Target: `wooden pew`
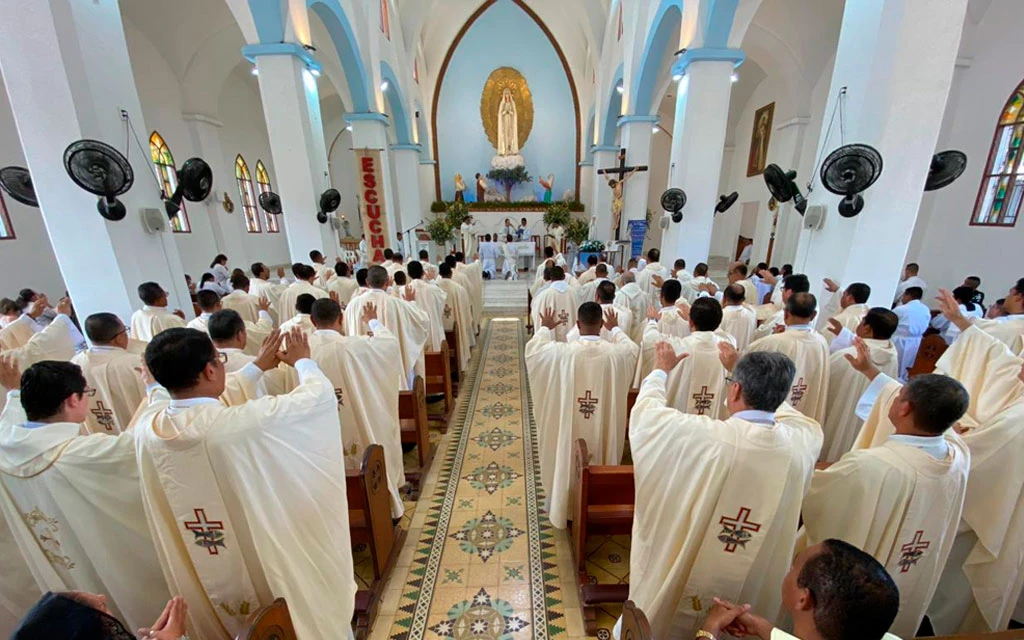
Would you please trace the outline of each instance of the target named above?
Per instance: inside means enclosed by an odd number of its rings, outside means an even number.
[[[633,601],[627,600],[624,604],[622,614],[622,626],[620,640],[652,640],[653,636],[648,619],[641,609],[636,607]]]
[[[353,545],[365,543],[370,551],[374,573],[374,581],[369,592],[364,590],[357,593],[353,622],[357,637],[366,637],[377,611],[386,577],[393,568],[405,537],[405,531],[393,523],[391,516],[391,500],[386,477],[386,467],[383,447],[375,444],[366,449],[360,470],[346,470],[346,489],[351,541]]]
[[[583,610],[585,629],[589,635],[596,635],[597,604],[624,602],[628,596],[628,585],[592,584],[586,569],[587,540],[592,535],[630,535],[633,523],[635,493],[633,467],[624,465],[610,466],[591,465],[589,452],[585,440],[581,438],[574,444],[574,468],[570,502],[572,519],[569,532],[577,578],[579,597]]]
[[[416,444],[419,466],[415,470],[406,470],[406,477],[408,481],[419,487],[428,470],[434,454],[429,438],[429,427],[426,403],[426,387],[423,377],[416,376],[412,391],[401,391],[399,397],[399,414],[401,434],[401,443],[406,444]]]
[[[296,634],[286,602],[283,598],[276,598],[272,604],[260,608],[253,613],[246,622],[246,629],[239,633],[234,640],[297,640]]]
[[[933,373],[937,362],[948,348],[948,346],[943,338],[937,334],[927,335],[923,338],[913,366],[910,370],[908,376],[911,378],[918,375]]]
[[[442,341],[439,352],[425,352],[425,373],[426,395],[443,395],[444,399],[442,412],[429,414],[430,418],[434,419],[443,431],[447,431],[447,424],[449,416],[454,407],[452,388],[450,355],[447,341]]]
[[[975,632],[945,636],[925,637],[918,638],[914,640],[1020,640],[1024,639],[1024,629],[1012,629],[1003,631],[987,632]]]
[[[452,331],[445,331],[445,340],[449,346],[449,350],[453,397],[457,398],[459,389],[463,376],[463,372],[461,369],[461,354],[458,343],[457,334],[459,327],[456,322]]]
[[[526,329],[529,334],[532,334],[534,328],[532,322],[532,292],[528,289],[528,304],[526,325]]]

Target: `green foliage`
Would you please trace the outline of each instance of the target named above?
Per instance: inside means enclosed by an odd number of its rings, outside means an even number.
[[[430,208],[431,213],[441,213],[446,212],[447,208],[447,203],[439,200],[431,203]]]
[[[529,174],[524,166],[521,165],[511,169],[493,169],[486,174],[488,178],[502,185],[505,189],[506,201],[511,200],[511,192],[514,187],[520,184],[532,182],[532,178]]]
[[[543,202],[533,201],[519,201],[513,202],[492,201],[488,202],[471,202],[466,204],[470,212],[518,211],[535,212],[546,211],[550,205]],[[430,206],[430,212],[435,213],[445,213],[450,203],[443,201],[434,201]],[[575,213],[584,212],[585,208],[583,204],[577,201],[559,203],[567,205],[569,211]]]
[[[589,234],[589,224],[585,219],[574,217],[565,226],[565,236],[568,241],[578,246],[587,241]]]
[[[438,216],[426,223],[426,230],[430,235],[432,240],[439,245],[443,247],[454,238],[454,229],[449,223],[446,216]]]
[[[570,212],[584,212],[585,207],[582,202],[576,201],[571,201],[566,203],[568,208]]]
[[[470,215],[468,207],[465,202],[455,201],[450,203],[447,207],[445,218],[453,230],[458,229],[466,220]]]
[[[543,222],[545,226],[550,228],[556,224],[560,225],[564,230],[568,226],[572,217],[569,209],[564,202],[553,202],[548,208],[543,217]]]

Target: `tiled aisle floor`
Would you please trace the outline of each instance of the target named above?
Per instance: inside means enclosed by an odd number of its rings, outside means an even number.
[[[551,528],[544,513],[523,354],[526,336],[521,318],[494,318],[482,330],[472,368],[475,372],[460,395],[459,405],[440,447],[411,521],[409,534],[385,593],[378,617],[371,633],[371,640],[410,640],[471,637],[486,640],[520,640],[532,638],[567,640],[584,637],[568,541],[564,532]]]

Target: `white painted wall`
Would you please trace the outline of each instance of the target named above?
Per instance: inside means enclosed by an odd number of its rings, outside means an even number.
[[[991,300],[1003,297],[1014,281],[1024,275],[1024,222],[1020,221],[1012,228],[969,226],[998,118],[1009,95],[1024,78],[1024,67],[1019,62],[1020,33],[1024,27],[1024,14],[1015,0],[994,0],[978,25],[968,24],[960,54],[970,57],[970,66],[956,69],[953,91],[946,107],[945,119],[937,150],[959,149],[968,154],[968,168],[959,180],[947,188],[924,196],[907,261],[920,262],[923,277],[933,288],[958,286],[967,274],[982,277],[982,289]]]

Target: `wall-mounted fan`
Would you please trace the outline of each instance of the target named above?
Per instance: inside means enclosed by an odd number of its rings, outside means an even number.
[[[718,202],[715,207],[715,214],[723,213],[733,206],[738,199],[738,192],[735,191],[728,195],[721,195]]]
[[[879,152],[871,146],[863,144],[848,144],[838,148],[828,155],[820,167],[820,178],[823,185],[831,193],[844,196],[838,207],[840,215],[847,218],[857,216],[864,208],[863,192],[876,182],[882,172],[883,166],[882,158]]]
[[[967,165],[967,155],[960,150],[947,150],[934,155],[932,159],[924,190],[931,191],[946,187],[962,175]]]
[[[84,139],[75,142],[68,146],[64,153],[64,165],[67,173],[76,184],[86,191],[101,197],[97,206],[99,212],[106,220],[119,221],[126,216],[126,208],[116,197],[129,191],[134,182],[134,174],[131,166],[126,157],[110,145],[96,140]]]
[[[189,159],[183,164],[181,169],[176,171],[178,184],[172,196],[164,199],[165,210],[169,218],[173,218],[180,211],[182,199],[192,202],[200,202],[208,197],[212,189],[212,168],[201,158],[194,157]]]
[[[282,203],[279,195],[271,191],[261,193],[258,199],[260,206],[267,214],[278,215],[282,213]]]
[[[671,214],[671,220],[676,223],[681,222],[683,215],[681,211],[685,206],[687,201],[687,197],[684,191],[678,188],[669,188],[661,195],[661,204],[663,209],[667,212]]]
[[[795,209],[803,216],[807,208],[807,202],[795,181],[797,176],[796,170],[785,172],[776,164],[769,164],[765,169],[763,175],[764,180],[773,198],[779,203],[793,201]]]
[[[15,200],[28,206],[35,207],[39,206],[30,173],[25,167],[9,166],[0,169],[0,188]]]
[[[329,188],[322,193],[319,200],[319,210],[317,214],[317,220],[322,224],[326,224],[328,219],[328,214],[332,213],[338,209],[341,203],[341,194],[337,189]]]

